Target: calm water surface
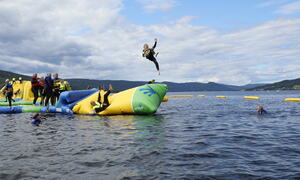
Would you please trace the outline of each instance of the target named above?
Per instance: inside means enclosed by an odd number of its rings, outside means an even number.
[[[162,104],[155,116],[113,116],[105,117],[74,115],[47,114],[44,123],[38,127],[31,125],[31,114],[0,115],[0,179],[83,179],[87,180],[100,179],[300,179],[300,102],[284,102],[283,98],[294,97],[300,97],[300,91],[286,91],[282,92],[216,92],[172,93],[168,94],[205,94],[206,98],[172,98],[167,102]],[[263,105],[269,114],[262,116],[256,116],[256,108],[259,104]],[[245,95],[261,96],[262,100],[245,100],[241,98]],[[227,95],[229,99],[216,99],[214,95]]]

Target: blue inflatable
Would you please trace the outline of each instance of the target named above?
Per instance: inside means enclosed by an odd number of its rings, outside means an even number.
[[[67,108],[72,109],[75,104],[80,101],[93,94],[99,90],[94,89],[96,90],[86,90],[70,91],[66,91],[61,93],[60,96],[59,100],[56,105],[56,107],[60,108],[63,107],[69,107]]]

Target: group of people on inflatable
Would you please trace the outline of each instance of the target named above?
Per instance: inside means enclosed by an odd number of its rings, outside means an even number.
[[[55,105],[56,101],[58,100],[61,93],[65,91],[70,91],[71,87],[69,83],[63,79],[62,79],[58,77],[58,73],[53,74],[53,76],[48,72],[46,77],[41,77],[39,78],[35,72],[32,76],[31,83],[32,88],[31,89],[34,95],[33,104],[35,105],[39,97],[41,97],[40,105],[43,105],[48,106],[50,100],[51,104],[51,105]]]

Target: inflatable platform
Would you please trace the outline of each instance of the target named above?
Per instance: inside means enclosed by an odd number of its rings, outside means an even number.
[[[133,114],[141,114],[146,115],[155,113],[164,99],[168,89],[167,85],[163,84],[148,84],[141,86],[137,87],[120,92],[108,97],[109,103],[110,104],[108,108],[97,114],[100,115],[110,115]],[[4,106],[0,107],[0,113],[11,113],[34,112],[46,112],[74,114],[94,114],[92,105],[89,103],[92,101],[97,101],[100,93],[101,99],[103,102],[103,96],[105,92],[97,90],[90,90],[68,91],[61,93],[60,97],[58,101],[55,106],[50,106],[46,107],[40,106],[32,106],[28,100],[30,100],[31,96],[30,92],[25,90],[30,89],[26,86],[23,90],[23,92],[25,99],[14,103],[17,104],[20,102],[20,104],[27,102],[28,104],[24,105],[10,107]],[[8,103],[6,102],[0,102],[3,103]]]

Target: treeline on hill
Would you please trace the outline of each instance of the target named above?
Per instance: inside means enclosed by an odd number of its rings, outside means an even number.
[[[265,85],[263,84],[251,84],[243,86],[238,86],[222,84],[210,82],[208,83],[203,83],[193,82],[183,83],[165,82],[161,82],[167,84],[170,92],[174,92],[195,91],[237,91],[244,90],[255,87]],[[98,88],[100,84],[108,88],[108,84],[112,84],[116,93],[123,90],[132,88],[138,86],[143,85],[148,82],[146,81],[137,81],[115,80],[101,80],[79,79],[66,79],[70,84],[71,85],[73,90],[78,90],[87,89],[88,87],[93,88]],[[9,79],[22,77],[25,80],[30,80],[31,78],[32,77],[28,76],[11,72],[5,71],[0,70],[0,82],[4,83],[5,79]]]
[[[258,87],[256,87],[248,89],[247,90],[251,91],[255,90],[254,91],[273,90],[300,90],[300,78],[296,78],[298,79],[289,80],[285,80],[271,84],[266,85]]]
[[[7,79],[11,80],[12,78],[16,78],[18,80],[19,77],[22,77],[24,81],[25,80],[30,80],[31,77],[29,76],[19,74],[11,72],[5,71],[0,70],[0,85],[4,85],[5,84],[5,80]]]

